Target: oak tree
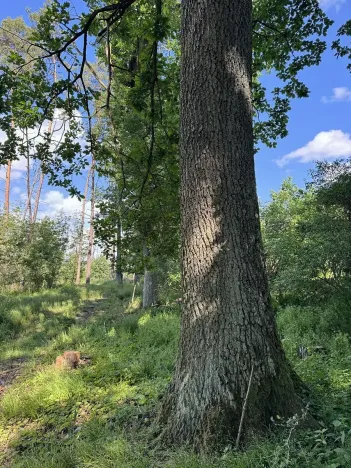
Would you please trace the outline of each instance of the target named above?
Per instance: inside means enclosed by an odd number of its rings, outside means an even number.
[[[58,104],[85,109],[89,117],[89,100],[94,99],[94,92],[84,84],[84,70],[87,65],[88,36],[90,32],[106,44],[108,74],[106,109],[111,108],[113,65],[110,52],[111,41],[130,22],[143,17],[153,25],[151,38],[147,37],[145,49],[152,53],[139,56],[147,65],[140,76],[129,75],[128,82],[140,80],[142,85],[127,104],[143,106],[149,97],[149,129],[146,139],[148,146],[147,170],[140,187],[142,193],[149,184],[155,163],[156,86],[158,75],[159,46],[169,33],[163,5],[167,6],[169,12],[182,10],[181,47],[180,115],[181,231],[183,306],[180,346],[174,378],[164,399],[161,418],[164,424],[163,440],[176,444],[189,444],[198,449],[206,448],[224,440],[240,439],[241,431],[247,436],[253,431],[266,428],[274,415],[291,415],[301,409],[289,366],[286,360],[277,334],[263,260],[254,169],[254,142],[260,141],[274,147],[277,138],[286,136],[290,98],[308,97],[308,89],[297,75],[304,67],[318,64],[326,45],[319,37],[325,35],[331,23],[319,7],[318,0],[260,0],[253,3],[249,0],[188,0],[184,2],[165,0],[121,0],[116,3],[90,0],[91,12],[83,16],[79,24],[73,24],[69,12],[70,3],[54,0],[38,23],[37,43],[46,53],[45,58],[56,56],[60,67],[66,71],[66,78],[57,82],[53,90],[56,102],[67,94],[70,100]],[[258,78],[266,70],[274,70],[279,84],[268,92]],[[53,18],[63,24],[60,37],[50,34],[50,26]],[[73,164],[74,142],[71,138],[66,159]],[[12,101],[8,96],[2,100],[2,111],[6,112]],[[80,57],[74,53],[74,44],[80,41],[82,49]],[[5,77],[0,84],[6,88],[10,83]],[[11,137],[7,119],[3,125]],[[36,108],[43,108],[42,103],[35,99]],[[59,155],[63,162],[65,154],[62,149]],[[48,85],[44,92],[51,93]]]

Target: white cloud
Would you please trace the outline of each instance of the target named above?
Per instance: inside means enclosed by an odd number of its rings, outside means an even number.
[[[81,219],[82,201],[79,201],[77,197],[71,197],[57,190],[49,190],[44,193],[40,200],[38,218],[42,218],[46,216],[53,218],[60,214],[72,217],[76,219]],[[88,228],[90,216],[90,200],[87,200],[85,211],[85,224]],[[22,200],[26,200],[26,194],[21,194]],[[95,212],[96,214],[100,211],[95,205]]]
[[[17,170],[11,170],[11,180],[18,180],[22,178],[23,177],[23,173]],[[0,178],[4,180],[6,177],[6,168],[1,168],[0,171]]]
[[[27,168],[27,161],[25,157],[22,156],[17,160],[12,161],[11,172],[11,180],[18,180],[22,179]],[[2,166],[1,168],[0,166],[0,178],[5,180],[6,176],[6,166]],[[1,139],[1,134],[0,136],[0,141]]]
[[[76,197],[64,196],[64,194],[57,190],[48,190],[43,196],[40,200],[43,211],[45,215],[53,216],[57,215],[62,212],[67,215],[75,215],[81,212],[82,206],[82,202]]]
[[[27,167],[27,160],[25,157],[21,156],[19,159],[12,162],[12,169],[15,170],[22,172],[22,171],[26,171]]]
[[[335,87],[337,88],[333,88],[333,93],[331,97],[329,97],[323,96],[321,100],[324,103],[340,102],[345,101],[351,101],[351,90],[346,87]]]
[[[335,11],[339,11],[341,7],[345,2],[346,4],[346,0],[321,0],[319,1],[321,8],[322,8],[326,10],[332,7],[333,7],[337,10]]]
[[[20,195],[22,192],[21,188],[16,186],[14,188],[13,186],[12,192],[17,195]]]
[[[346,157],[351,157],[351,141],[350,134],[345,133],[340,130],[331,130],[329,131],[323,131],[319,133],[309,142],[304,146],[284,156],[280,159],[276,161],[279,166],[282,167],[289,163],[290,161],[295,160],[302,163],[307,163],[312,161]]]

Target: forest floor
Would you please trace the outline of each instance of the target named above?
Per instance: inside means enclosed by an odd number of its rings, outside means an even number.
[[[180,468],[214,468],[236,467],[240,468],[317,467],[342,468],[351,467],[351,349],[349,336],[337,332],[325,343],[318,343],[323,337],[306,338],[308,333],[299,326],[298,312],[289,310],[282,313],[279,319],[285,349],[295,368],[312,390],[310,406],[322,427],[317,431],[298,430],[299,420],[279,421],[279,430],[271,431],[265,438],[255,439],[245,452],[236,452],[230,445],[214,456],[197,455],[187,451],[162,449],[154,443],[156,419],[160,399],[171,378],[176,355],[179,332],[179,309],[177,305],[165,306],[153,311],[139,310],[140,298],[131,303],[132,285],[127,284],[122,287],[111,282],[88,287],[66,287],[34,294],[16,294],[0,295],[0,466],[11,467],[78,468],[82,467],[109,468],[142,468],[157,467]],[[54,367],[55,358],[67,350],[78,350],[86,360],[75,370],[61,370]],[[307,340],[309,344],[323,344],[323,352],[311,353],[305,360],[296,357],[296,347]]]

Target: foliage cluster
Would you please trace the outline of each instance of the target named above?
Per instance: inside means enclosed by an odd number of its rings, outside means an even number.
[[[56,219],[44,218],[33,224],[23,220],[22,214],[18,211],[8,216],[2,214],[0,225],[0,284],[2,288],[17,287],[26,287],[35,290],[45,287],[50,289],[57,281],[64,258],[68,235],[68,227],[65,219],[61,218]]]
[[[45,217],[32,224],[23,219],[23,213],[18,210],[12,212],[9,216],[1,215],[0,220],[0,286],[2,290],[15,290],[28,289],[32,291],[36,291],[42,288],[51,288],[58,284],[73,284],[76,279],[77,259],[77,234],[71,219],[61,216],[54,218]],[[105,257],[100,255],[92,260],[92,278],[94,282],[101,282],[111,279],[110,263]],[[84,244],[81,275],[84,276],[86,248]]]
[[[276,300],[281,303],[294,301],[303,304],[325,303],[332,298],[347,305],[349,300],[351,284],[350,279],[350,257],[351,235],[349,214],[340,203],[330,190],[335,190],[335,182],[329,191],[328,201],[325,200],[326,187],[317,189],[312,185],[305,190],[300,189],[289,179],[283,183],[280,191],[272,194],[272,201],[262,208],[262,228],[266,257],[266,261],[272,292]]]

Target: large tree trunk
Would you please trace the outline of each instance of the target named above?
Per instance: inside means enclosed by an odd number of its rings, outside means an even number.
[[[165,426],[163,440],[172,444],[190,444],[196,449],[205,449],[218,443],[236,440],[252,368],[253,374],[243,421],[243,437],[268,426],[271,417],[291,415],[300,409],[287,363],[278,337],[269,295],[262,250],[254,168],[251,92],[251,0],[189,0],[182,3],[181,130],[181,199],[182,275],[184,299],[179,353],[174,378],[164,399],[160,420]]]

